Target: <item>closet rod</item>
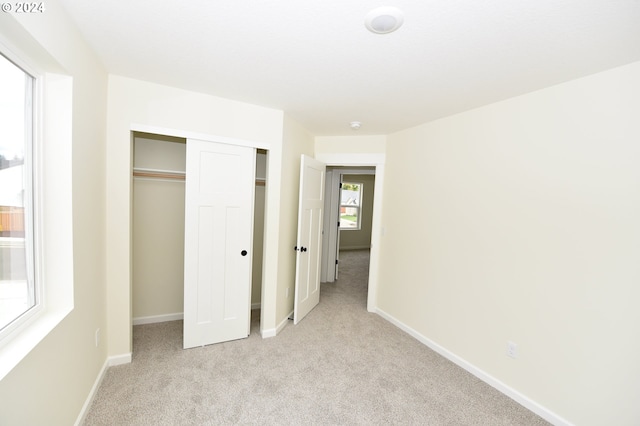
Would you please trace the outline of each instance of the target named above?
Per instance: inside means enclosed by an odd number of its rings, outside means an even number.
[[[136,171],[134,171],[133,174],[134,177],[160,178],[162,179],[185,180],[185,175],[183,174],[166,173],[158,172]]]
[[[185,174],[182,172],[169,172],[153,171],[133,170],[133,177],[157,178],[162,179],[185,180]],[[256,178],[255,183],[258,186],[265,186],[266,182],[264,178]]]

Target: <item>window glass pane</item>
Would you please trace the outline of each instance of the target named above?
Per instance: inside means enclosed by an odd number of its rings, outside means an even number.
[[[31,192],[29,187],[31,179],[27,179],[29,147],[32,132],[28,129],[31,124],[31,102],[29,98],[32,92],[30,87],[33,83],[33,79],[21,69],[0,55],[0,242],[0,329],[4,328],[35,305],[36,301],[35,289],[29,267],[31,256],[28,252],[33,245],[26,239],[31,237],[31,228],[26,219],[31,214],[25,214],[25,207],[29,208],[30,203],[25,203],[26,198]]]
[[[352,183],[342,183],[341,200],[341,205],[360,205],[360,189],[361,185]]]
[[[340,211],[340,229],[359,229],[360,227],[359,221],[362,189],[362,184],[356,183],[349,183],[343,182],[341,190]]]
[[[341,210],[340,221],[340,228],[355,229],[358,227],[358,219],[359,213],[357,208],[349,207],[342,206]]]

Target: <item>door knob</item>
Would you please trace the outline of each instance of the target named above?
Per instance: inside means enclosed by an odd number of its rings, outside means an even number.
[[[242,250],[241,253],[242,256],[246,256],[248,252],[246,250]]]

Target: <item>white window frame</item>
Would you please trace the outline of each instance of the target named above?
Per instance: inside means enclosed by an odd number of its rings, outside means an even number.
[[[339,208],[345,207],[348,208],[356,208],[358,212],[357,217],[356,227],[342,227],[342,221],[339,215],[340,227],[339,227],[340,231],[357,231],[361,230],[362,214],[362,210],[363,190],[364,184],[360,182],[350,181],[342,181],[340,189],[340,195],[339,202],[340,200]],[[360,189],[359,192],[359,196],[358,205],[352,205],[342,204],[342,193],[343,189],[342,186],[346,184],[359,185]]]
[[[34,77],[32,153],[32,175],[34,191],[31,208],[33,215],[29,220],[34,228],[32,254],[33,252],[34,278],[39,296],[36,306],[4,330],[0,336],[0,381],[28,354],[74,309],[72,195],[72,104],[73,79],[62,73],[63,69],[47,51],[33,40],[23,27],[15,21],[5,19],[0,15],[0,52],[12,62]]]
[[[27,118],[25,129],[24,172],[24,213],[26,270],[28,285],[33,285],[35,304],[0,331],[0,345],[27,322],[42,310],[42,281],[39,275],[41,269],[39,264],[41,245],[37,241],[40,234],[39,223],[39,218],[36,195],[39,191],[36,185],[37,180],[35,176],[37,168],[33,166],[37,163],[35,140],[35,125],[37,117],[37,106],[36,97],[38,80],[25,66],[17,63],[17,58],[11,58],[4,50],[0,52],[0,58],[11,62],[31,78],[32,84],[28,88],[26,108],[30,108],[30,113]]]

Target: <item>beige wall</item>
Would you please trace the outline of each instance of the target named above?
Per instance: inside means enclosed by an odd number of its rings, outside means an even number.
[[[382,240],[378,307],[440,346],[570,422],[581,425],[640,424],[637,397],[640,393],[640,309],[635,305],[640,298],[640,219],[640,62],[625,66],[392,134],[388,138],[383,221],[386,232]],[[508,339],[518,344],[519,356],[515,361],[505,355]],[[396,189],[411,186],[411,197]],[[398,217],[398,205],[410,217]]]
[[[105,137],[107,77],[104,69],[80,36],[74,25],[61,10],[56,0],[46,2],[46,13],[35,15],[0,14],[0,34],[19,47],[30,45],[42,48],[73,78],[72,145],[72,161],[68,164],[58,164],[54,167],[71,168],[73,176],[72,194],[73,198],[73,210],[68,212],[73,218],[74,310],[0,382],[0,425],[68,425],[74,423],[105,361],[107,345],[105,339],[106,322],[105,289]],[[102,330],[102,343],[96,348],[93,334],[97,328]]]
[[[340,245],[339,249],[344,250],[369,248],[371,242],[372,220],[375,180],[375,175],[358,174],[356,175],[342,175],[342,182],[363,183],[363,189],[361,211],[361,228],[358,230],[344,230],[340,231]]]
[[[106,166],[107,174],[107,228],[121,231],[107,233],[107,298],[109,329],[109,355],[127,358],[131,352],[131,221],[131,128],[167,134],[170,130],[192,134],[210,135],[255,142],[269,147],[274,163],[269,165],[267,180],[272,184],[266,206],[267,214],[265,248],[269,253],[277,253],[279,249],[278,229],[280,225],[280,175],[288,165],[281,166],[279,161],[282,149],[282,128],[283,112],[174,88],[118,76],[110,75],[109,80]],[[275,328],[275,288],[277,280],[277,256],[267,256],[264,272],[266,285],[262,295],[267,294],[267,304],[263,303],[261,327]]]

